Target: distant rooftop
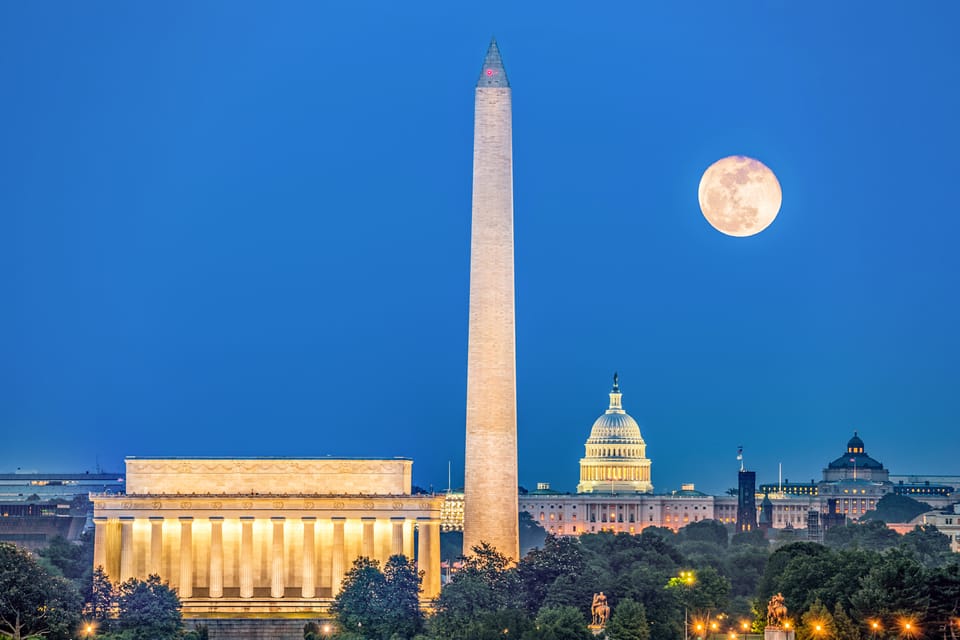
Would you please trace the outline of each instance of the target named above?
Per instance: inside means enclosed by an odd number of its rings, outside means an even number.
[[[313,460],[350,460],[354,461],[379,460],[391,460],[412,461],[412,458],[400,456],[378,457],[358,457],[336,456],[329,455],[325,456],[126,456],[125,460],[275,460],[288,461]]]
[[[70,481],[74,480],[95,481],[114,481],[121,480],[125,477],[123,472],[111,473],[91,473],[87,472],[71,473],[51,473],[29,472],[18,472],[16,473],[0,473],[0,481],[33,481],[37,480],[54,481]]]

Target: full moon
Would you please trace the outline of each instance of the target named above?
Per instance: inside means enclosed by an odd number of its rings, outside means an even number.
[[[745,237],[758,234],[770,225],[778,214],[782,201],[781,187],[774,173],[766,166],[757,160],[743,156],[731,156],[719,160],[706,169],[701,179],[698,192],[700,208],[705,218],[715,229],[730,236]]]

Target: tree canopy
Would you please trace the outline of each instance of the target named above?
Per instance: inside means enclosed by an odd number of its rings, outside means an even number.
[[[388,640],[394,637],[411,638],[423,629],[423,615],[418,604],[422,577],[405,555],[390,556],[382,572],[377,561],[366,557],[357,558],[346,575],[340,591],[335,599],[332,610],[341,629],[368,638]]]
[[[16,640],[33,636],[41,636],[54,640],[70,638],[80,619],[81,598],[77,590],[71,582],[63,577],[51,575],[27,552],[12,544],[0,543],[0,632]]]

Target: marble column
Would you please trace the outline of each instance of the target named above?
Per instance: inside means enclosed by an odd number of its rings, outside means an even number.
[[[417,517],[417,523],[419,532],[418,541],[418,571],[424,571],[422,586],[422,597],[426,599],[432,599],[439,595],[440,589],[439,544],[439,521],[428,517]]]
[[[271,594],[272,598],[282,598],[284,594],[285,583],[284,576],[284,534],[285,518],[281,516],[270,517],[273,525],[272,542]]]
[[[361,555],[371,559],[375,559],[374,536],[376,517],[361,517],[362,527],[362,550]]]
[[[102,567],[105,572],[107,569],[107,525],[108,521],[106,517],[98,516],[93,519],[95,528],[94,539],[94,568]]]
[[[147,561],[147,575],[161,575],[162,569],[163,528],[164,516],[150,516],[149,519],[151,530],[149,555]]]
[[[392,532],[391,545],[391,555],[404,555],[404,531],[405,517],[391,517]]]
[[[219,516],[214,516],[209,518],[211,527],[209,554],[209,598],[221,598],[223,594],[223,542],[222,531],[224,518]]]
[[[134,522],[134,516],[120,516],[120,540],[121,544],[120,555],[120,581],[123,582],[135,577],[134,548],[133,530]]]
[[[239,581],[241,598],[249,598],[253,597],[253,531],[254,516],[241,516],[241,539]]]
[[[303,539],[302,550],[303,558],[301,592],[301,597],[306,598],[314,598],[316,594],[315,583],[315,525],[316,517],[308,516],[302,517]]]
[[[193,555],[192,534],[193,516],[179,516],[181,527],[180,552],[180,573],[178,591],[180,598],[191,598],[193,594]]]
[[[332,554],[331,585],[331,592],[332,596],[336,596],[340,592],[341,584],[345,571],[344,527],[346,518],[342,517],[332,517],[333,529]]]

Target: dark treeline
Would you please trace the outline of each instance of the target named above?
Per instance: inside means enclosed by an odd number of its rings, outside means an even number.
[[[587,630],[593,593],[604,592],[613,612],[605,633],[613,640],[680,640],[687,620],[689,638],[720,639],[763,631],[768,598],[782,592],[799,640],[957,639],[960,634],[960,558],[950,552],[948,539],[933,527],[918,527],[903,537],[875,521],[830,529],[823,544],[790,540],[789,532],[774,546],[758,531],[730,536],[724,524],[710,520],[691,524],[676,533],[668,529],[648,528],[638,535],[602,533],[570,538],[547,537],[542,546],[531,551],[514,566],[487,545],[475,548],[442,591],[430,615],[417,614],[414,624],[397,630],[376,621],[395,618],[388,600],[368,591],[359,618],[349,605],[359,564],[350,573],[337,609],[342,637],[468,639],[518,638],[528,640],[592,638]]]
[[[774,593],[782,593],[799,640],[960,640],[960,555],[950,552],[948,538],[931,526],[917,527],[902,537],[877,520],[837,527],[826,532],[824,544],[791,540],[791,532],[783,530],[774,545],[760,531],[731,535],[723,524],[709,520],[691,524],[677,532],[649,527],[637,535],[601,533],[572,538],[547,537],[514,565],[488,546],[475,547],[426,613],[418,604],[419,578],[414,563],[398,555],[382,566],[364,557],[355,562],[333,607],[337,625],[307,624],[303,634],[308,638],[463,639],[588,640],[592,595],[603,591],[612,610],[605,635],[612,640],[680,640],[686,632],[692,640],[720,640],[763,631],[766,603]],[[156,577],[112,585],[101,571],[91,572],[90,540],[76,546],[59,538],[36,557],[10,544],[0,544],[0,637],[25,638],[36,634],[54,640],[87,636],[126,640],[203,637],[203,629],[188,632],[182,625],[176,593]]]

